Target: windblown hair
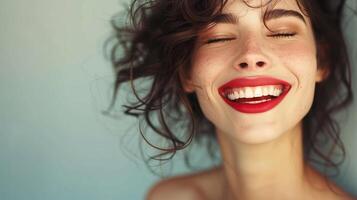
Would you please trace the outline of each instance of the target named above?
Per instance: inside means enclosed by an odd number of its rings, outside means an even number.
[[[207,137],[212,141],[216,140],[211,123],[205,118],[194,93],[185,93],[181,81],[188,77],[192,61],[192,51],[200,31],[212,25],[215,18],[221,13],[228,0],[133,0],[128,11],[131,24],[117,24],[118,18],[113,18],[112,22],[115,32],[115,44],[111,49],[111,60],[116,72],[116,78],[113,99],[113,105],[118,94],[118,90],[123,83],[129,83],[136,100],[124,106],[126,114],[137,117],[156,133],[168,142],[168,146],[162,147],[150,143],[144,131],[140,131],[144,139],[152,146],[160,150],[161,154],[151,157],[155,159],[170,159],[176,152],[188,146],[195,137],[195,141]],[[351,86],[351,70],[346,47],[341,29],[343,9],[345,4],[345,0],[296,0],[302,12],[310,18],[316,43],[318,67],[327,69],[328,75],[324,81],[317,84],[313,104],[309,112],[303,120],[303,137],[304,159],[317,162],[327,167],[336,168],[345,159],[345,149],[340,138],[340,128],[333,115],[350,104],[353,97]],[[149,78],[151,82],[145,93],[139,92],[135,84],[137,79]],[[335,152],[341,152],[340,161],[335,161],[331,158]],[[271,0],[266,4],[268,9],[273,8],[277,0]],[[187,137],[181,138],[182,132]]]

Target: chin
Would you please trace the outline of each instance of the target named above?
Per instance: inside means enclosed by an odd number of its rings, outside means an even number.
[[[241,143],[250,144],[260,144],[269,143],[275,140],[280,137],[283,133],[279,132],[275,130],[268,130],[264,129],[266,130],[259,130],[247,131],[243,133],[240,139],[241,141]]]
[[[260,126],[245,127],[243,128],[237,129],[236,128],[234,132],[227,132],[236,142],[249,145],[260,144],[269,143],[279,139],[282,136],[287,132],[282,129],[282,128],[276,125],[262,125]]]

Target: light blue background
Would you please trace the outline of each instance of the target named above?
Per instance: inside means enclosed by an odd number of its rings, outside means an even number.
[[[130,126],[136,127],[133,119],[121,116],[112,119],[100,113],[108,107],[113,77],[110,63],[103,58],[102,45],[110,33],[109,19],[121,8],[119,0],[96,1],[92,0],[31,0],[0,0],[0,154],[0,200],[96,200],[123,199],[130,200],[143,199],[148,187],[159,179],[149,172],[141,160],[138,148],[138,135],[135,129],[129,130]],[[356,195],[357,185],[357,138],[356,134],[357,108],[355,104],[350,110],[349,119],[343,123],[343,136],[349,156],[341,168],[342,172],[337,182]],[[354,77],[357,77],[356,42],[357,20],[353,19],[347,25],[347,33],[354,65]],[[182,164],[182,158],[180,154],[175,160],[174,174],[188,171]],[[354,81],[354,91],[357,95],[357,81]]]

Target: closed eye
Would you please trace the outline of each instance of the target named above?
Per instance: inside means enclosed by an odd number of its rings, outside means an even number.
[[[297,34],[294,32],[286,32],[288,33],[282,32],[284,33],[277,33],[269,35],[268,36],[268,37],[279,38],[290,38],[295,36]]]
[[[297,34],[294,32],[286,32],[281,33],[277,33],[269,35],[268,36],[268,37],[279,38],[290,38],[295,36]],[[206,44],[217,43],[223,42],[227,42],[236,39],[234,38],[211,38],[213,39],[208,39],[206,42]]]
[[[213,39],[209,39],[205,42],[208,44],[222,42],[226,42],[236,39],[234,38],[211,38]]]

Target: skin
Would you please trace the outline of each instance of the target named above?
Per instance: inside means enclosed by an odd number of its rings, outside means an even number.
[[[264,8],[250,8],[241,1],[231,0],[224,8],[223,13],[230,13],[239,18],[238,23],[219,23],[212,28],[201,33],[194,50],[192,68],[190,78],[184,84],[186,92],[195,92],[205,115],[215,126],[223,162],[221,166],[201,173],[171,178],[158,183],[148,193],[148,200],[171,199],[224,199],[228,200],[281,199],[353,199],[330,181],[328,186],[323,177],[303,160],[302,143],[302,119],[308,112],[312,104],[316,82],[322,81],[325,73],[318,67],[316,57],[316,47],[310,22],[302,13],[294,0],[280,1],[273,9],[283,9],[296,11],[302,15],[305,20],[292,16],[285,16],[265,21],[272,33],[264,25],[262,15]],[[231,79],[243,77],[257,77],[259,76],[269,76],[284,80],[291,84],[291,89],[282,102],[273,109],[263,113],[253,114],[241,113],[226,104],[218,92],[218,88]],[[248,1],[250,5],[261,5],[259,0]],[[263,66],[258,66],[257,62],[264,62]],[[182,195],[174,197],[171,192]],[[243,62],[247,66],[241,68]]]

